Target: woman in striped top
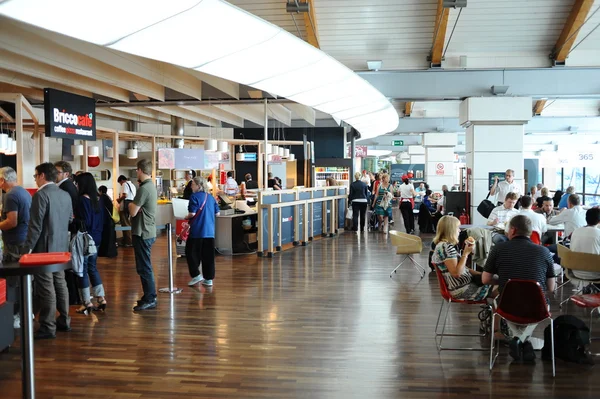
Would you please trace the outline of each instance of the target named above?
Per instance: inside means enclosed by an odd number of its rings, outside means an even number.
[[[436,236],[433,241],[436,246],[432,258],[432,263],[436,265],[441,271],[449,291],[452,297],[457,299],[472,300],[481,300],[489,296],[492,290],[492,286],[488,285],[476,284],[476,280],[481,281],[481,273],[473,270],[466,267],[466,261],[469,255],[473,250],[473,245],[466,244],[463,252],[461,256],[457,247],[460,222],[456,217],[450,216],[443,216],[438,223]]]

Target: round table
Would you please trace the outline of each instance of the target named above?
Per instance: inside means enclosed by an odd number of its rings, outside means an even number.
[[[21,303],[21,340],[22,362],[22,392],[23,398],[35,398],[34,354],[33,323],[31,316],[33,312],[32,299],[32,276],[36,274],[49,273],[66,270],[72,266],[70,262],[59,264],[26,266],[22,266],[17,262],[7,262],[5,263],[0,263],[0,277],[15,276],[20,277],[21,289],[20,297]]]

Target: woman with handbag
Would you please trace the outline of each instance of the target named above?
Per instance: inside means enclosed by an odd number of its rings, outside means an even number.
[[[392,214],[392,200],[393,196],[391,192],[392,188],[389,182],[389,175],[384,173],[381,177],[381,183],[375,186],[377,194],[373,203],[373,208],[375,209],[375,213],[378,217],[379,223],[379,232],[388,233],[388,221]]]
[[[215,198],[206,191],[206,183],[203,177],[196,176],[191,181],[191,186],[193,193],[190,198],[188,208],[188,227],[180,235],[186,242],[186,247],[185,251],[190,275],[192,278],[187,285],[192,286],[200,282],[206,286],[212,286],[215,275],[215,218],[219,215],[220,210]],[[200,263],[202,267],[202,272],[199,271]]]
[[[92,238],[97,248],[101,246],[104,221],[106,212],[101,205],[98,196],[98,191],[95,180],[92,174],[87,172],[76,176],[75,181],[78,191],[79,198],[75,216],[78,225],[82,231],[86,231]],[[102,280],[97,269],[97,261],[98,253],[84,257],[83,268],[83,273],[82,277],[77,277],[77,282],[83,304],[81,308],[77,309],[77,313],[89,315],[92,310],[105,310],[107,304]],[[91,290],[97,301],[97,308],[92,304],[90,292],[90,282],[92,286]]]

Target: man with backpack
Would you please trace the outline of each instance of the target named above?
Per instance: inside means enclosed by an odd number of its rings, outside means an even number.
[[[507,234],[509,241],[498,243],[492,247],[485,265],[482,277],[482,284],[498,284],[500,294],[506,283],[511,279],[533,280],[538,282],[545,292],[553,292],[555,288],[555,282],[554,263],[550,251],[545,247],[533,243],[530,239],[532,231],[532,221],[525,215],[516,215],[510,219]],[[510,354],[515,360],[534,361],[535,355],[532,344],[529,339],[536,325],[519,325],[507,322],[513,338],[510,342]]]

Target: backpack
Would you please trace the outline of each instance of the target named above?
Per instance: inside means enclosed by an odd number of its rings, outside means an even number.
[[[571,315],[561,315],[554,320],[554,347],[555,357],[563,360],[580,364],[595,364],[586,348],[590,341],[589,327],[580,319]],[[551,359],[551,332],[549,324],[544,331],[544,346],[542,350],[542,358],[545,360]]]

